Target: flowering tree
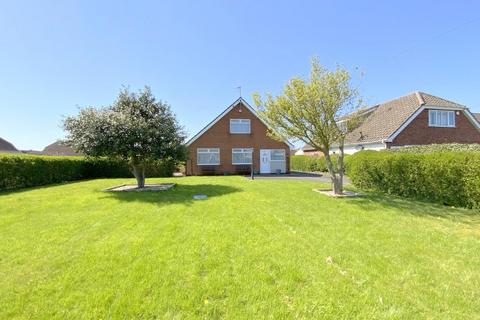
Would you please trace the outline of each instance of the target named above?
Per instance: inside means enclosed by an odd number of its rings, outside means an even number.
[[[78,116],[68,117],[64,120],[63,125],[68,134],[66,140],[69,145],[88,156],[98,157],[102,156],[120,158],[128,161],[132,172],[136,178],[138,187],[142,189],[145,185],[145,168],[148,163],[160,159],[178,161],[185,159],[185,149],[183,145],[185,137],[182,127],[178,123],[168,104],[156,100],[149,87],[145,88],[137,93],[132,93],[125,89],[121,91],[116,101],[110,107],[98,108],[91,107],[80,110]]]
[[[325,157],[328,170],[331,177],[334,194],[343,194],[344,158],[344,143],[346,135],[354,129],[358,123],[357,113],[352,113],[360,104],[358,92],[351,86],[349,73],[345,70],[340,68],[330,71],[322,67],[314,57],[312,64],[310,78],[306,80],[299,78],[292,78],[284,88],[283,94],[275,97],[269,94],[262,100],[259,94],[254,94],[254,100],[259,112],[259,116],[270,125],[273,130],[270,134],[274,137],[281,139],[285,138],[299,140],[321,151]],[[339,147],[339,155],[336,165],[331,161],[330,150],[333,144]]]

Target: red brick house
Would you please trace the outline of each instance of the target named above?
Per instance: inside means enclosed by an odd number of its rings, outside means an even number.
[[[466,107],[457,103],[422,92],[415,92],[408,95],[364,109],[359,111],[363,118],[361,125],[355,130],[347,135],[345,143],[345,153],[351,154],[361,150],[378,150],[405,146],[450,143],[480,143],[480,123],[476,116]],[[303,155],[319,155],[319,152],[306,145],[303,149]],[[337,152],[339,148],[332,148],[331,152]]]
[[[249,174],[252,166],[255,173],[288,173],[291,144],[287,141],[283,142],[272,139],[267,135],[268,127],[257,115],[255,111],[243,98],[239,98],[197,134],[187,142],[188,157],[185,170],[187,175],[224,174]]]

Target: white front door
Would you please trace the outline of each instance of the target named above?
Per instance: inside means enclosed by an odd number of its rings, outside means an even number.
[[[270,166],[270,150],[268,149],[261,149],[260,152],[260,173],[271,173]]]

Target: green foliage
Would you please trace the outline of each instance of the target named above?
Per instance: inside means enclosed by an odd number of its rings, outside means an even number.
[[[102,156],[120,158],[130,161],[142,163],[159,159],[165,159],[169,158],[183,160],[184,154],[183,142],[185,137],[183,131],[169,105],[161,101],[157,101],[151,92],[150,88],[146,87],[142,92],[132,93],[125,89],[121,91],[117,99],[111,106],[104,108],[87,108],[80,110],[79,116],[69,117],[64,120],[64,128],[68,132],[67,143],[88,156]]]
[[[349,158],[348,173],[354,185],[364,189],[379,191],[400,196],[418,198],[442,203],[447,205],[474,208],[480,208],[480,153],[468,152],[434,152],[419,154],[384,151],[379,152],[373,151],[362,151]]]
[[[272,128],[270,135],[274,137],[301,141],[326,155],[325,159],[329,173],[332,178],[333,192],[338,194],[343,192],[343,181],[342,176],[344,171],[343,154],[343,148],[346,135],[359,125],[358,113],[351,112],[360,106],[361,102],[358,91],[352,86],[349,71],[338,66],[335,70],[329,70],[321,66],[315,57],[312,61],[310,76],[307,80],[297,77],[291,79],[285,86],[281,95],[275,96],[267,93],[264,99],[256,92],[253,97],[260,117]],[[329,151],[333,145],[339,145],[340,155],[336,165],[330,160]]]
[[[308,79],[294,77],[286,84],[281,95],[275,96],[267,93],[264,99],[256,92],[253,97],[261,118],[275,130],[271,134],[286,138],[302,141],[318,150],[329,150],[332,145],[343,141],[347,133],[354,128],[349,125],[355,122],[353,118],[345,119],[341,126],[338,120],[357,108],[361,103],[356,89],[352,87],[350,73],[345,69],[338,67],[334,70],[329,70],[320,65],[315,57],[312,61],[310,76]]]
[[[449,152],[447,151],[456,152],[480,152],[480,144],[463,144],[454,143],[450,144],[441,144],[421,145],[405,147],[400,148],[396,149],[391,150],[395,152],[412,153],[421,153],[444,152]]]
[[[325,157],[321,156],[311,156],[299,155],[295,155],[290,157],[290,166],[292,171],[313,172],[328,172],[328,170]],[[331,157],[333,165],[337,166],[338,155],[332,155]],[[345,155],[344,162],[346,167],[348,163],[348,155]]]
[[[139,187],[143,187],[149,164],[160,159],[174,165],[186,158],[186,150],[183,144],[185,137],[183,129],[179,124],[169,105],[161,101],[157,101],[147,86],[143,91],[132,93],[125,89],[121,91],[117,99],[111,106],[104,108],[85,108],[76,116],[64,119],[64,128],[68,133],[66,143],[87,156],[100,157],[106,157],[125,160],[130,165],[135,176]]]
[[[0,154],[0,190],[30,187],[75,180],[101,178],[130,177],[131,173],[128,165],[125,161],[112,159],[102,158],[66,157],[38,156],[34,155]],[[150,177],[158,177],[171,176],[175,168],[175,162],[171,161],[155,161],[146,166],[146,175]]]

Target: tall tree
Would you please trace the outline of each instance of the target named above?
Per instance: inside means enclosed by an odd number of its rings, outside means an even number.
[[[346,135],[358,125],[358,118],[353,111],[359,107],[361,103],[358,92],[352,85],[350,75],[345,69],[338,67],[334,70],[330,71],[320,65],[316,58],[312,58],[311,70],[309,79],[304,79],[297,77],[291,79],[285,86],[282,94],[275,97],[268,93],[264,101],[257,92],[253,97],[261,118],[268,123],[273,130],[270,135],[279,139],[288,139],[299,140],[321,151],[325,157],[333,188],[334,194],[343,194],[344,158],[344,143]],[[338,146],[339,153],[336,165],[332,161],[330,150],[332,146]]]
[[[116,100],[111,106],[100,108],[89,107],[81,110],[77,116],[67,117],[62,124],[68,135],[66,140],[68,144],[88,156],[97,157],[103,156],[123,159],[129,162],[132,173],[136,177],[138,187],[142,189],[145,185],[145,169],[148,163],[158,160],[180,161],[185,159],[185,149],[183,145],[185,135],[169,105],[161,101],[156,100],[149,87],[145,88],[137,93],[133,93],[126,89],[121,90]]]

